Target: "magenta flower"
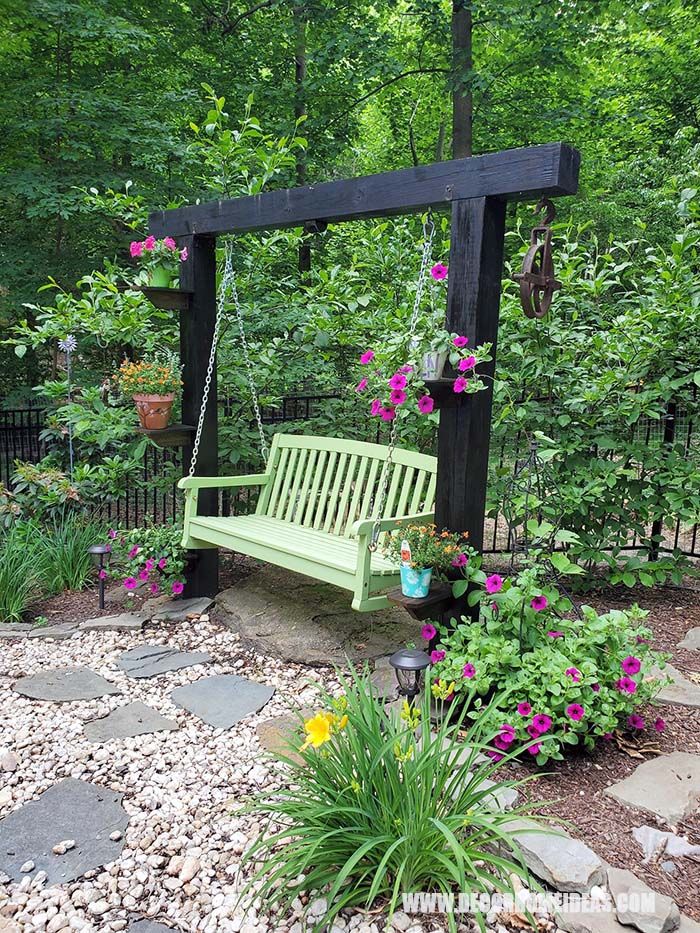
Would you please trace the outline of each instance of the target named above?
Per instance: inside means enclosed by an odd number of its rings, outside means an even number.
[[[442,281],[447,277],[448,273],[448,267],[447,267],[441,263],[437,263],[431,268],[430,273],[434,280],[438,281]]]
[[[574,667],[569,667],[571,668],[566,669],[565,674],[570,677],[576,683],[580,682],[581,678],[581,673],[578,669]]]
[[[474,368],[477,363],[475,356],[471,355],[459,361],[458,365],[458,369],[462,372],[464,372]]]
[[[658,732],[662,732],[665,730],[666,726],[664,719],[659,717],[655,720],[654,725],[654,729]]]
[[[556,630],[552,630],[547,632],[547,636],[551,638],[559,638],[564,636],[564,632]]]
[[[112,547],[109,543],[105,545],[105,546],[107,553],[111,553],[112,551]]]
[[[388,384],[391,389],[404,389],[407,383],[406,377],[402,372],[397,372],[390,379]]]
[[[641,661],[637,658],[633,656],[627,656],[621,663],[622,670],[628,675],[633,675],[639,672],[641,668]]]
[[[400,366],[399,372],[406,374],[407,374],[413,371],[413,366],[409,365],[405,365],[401,367]]]
[[[178,248],[175,240],[171,236],[167,236],[163,239],[163,243],[166,248],[172,251]]]
[[[108,537],[113,540],[117,537],[117,531],[113,529],[109,529],[108,533]]]
[[[153,251],[155,248],[157,242],[155,237],[151,235],[147,237],[143,244],[144,248],[148,251]]]
[[[446,654],[445,650],[440,650],[436,649],[431,652],[430,657],[431,664],[436,664],[440,662],[445,658]]]
[[[503,759],[503,755],[497,752],[489,749],[486,753],[489,758],[495,763],[499,762]]]
[[[508,751],[509,747],[513,743],[513,738],[509,736],[509,734],[504,735],[500,734],[493,739],[493,744],[499,749],[503,751]]]
[[[468,384],[467,380],[463,377],[460,376],[455,379],[453,385],[453,392],[458,394],[463,392],[466,388]]]
[[[147,569],[143,569],[138,573],[138,578],[142,581],[147,581],[149,577],[149,573]]]
[[[499,574],[493,574],[486,579],[485,584],[485,589],[488,594],[494,594],[500,591],[503,586],[503,580]]]
[[[424,414],[427,414],[432,412],[434,408],[434,402],[433,398],[429,395],[425,395],[419,398],[417,403],[419,411]]]
[[[526,728],[527,733],[533,738],[535,739],[539,738],[542,732],[534,723],[529,724]]]
[[[470,679],[474,677],[476,673],[476,669],[475,669],[474,665],[468,662],[464,665],[463,672],[463,676],[468,679]]]
[[[156,583],[152,583],[149,588],[150,589],[150,593],[154,596],[158,594],[160,589],[158,584]]]
[[[527,750],[529,754],[535,756],[539,754],[541,750],[541,743],[534,743],[529,746]]]
[[[600,691],[600,685],[599,683],[595,683],[591,685],[591,690],[595,693],[599,693]]]
[[[537,729],[539,734],[542,734],[546,732],[551,728],[552,720],[547,714],[536,714],[532,720],[532,725]]]
[[[184,590],[184,583],[180,581],[174,581],[172,585],[172,593],[175,595],[180,595]]]
[[[138,581],[133,577],[128,577],[123,580],[123,585],[127,590],[131,590],[135,589],[138,585]]]
[[[362,378],[355,388],[355,391],[359,393],[364,391],[368,387],[368,382],[367,378]]]
[[[467,345],[469,341],[469,338],[464,336],[455,336],[453,339],[453,345],[457,348],[461,349]]]
[[[363,353],[360,357],[360,364],[365,365],[369,364],[374,358],[375,354],[373,350],[369,349]]]
[[[131,257],[138,257],[142,255],[143,250],[144,246],[143,242],[139,241],[132,241],[130,244],[130,253]]]
[[[165,557],[161,557],[163,558],[160,558],[157,565],[162,572],[165,568],[167,563],[167,559]]]
[[[426,623],[422,628],[421,633],[421,637],[426,641],[431,641],[435,636],[437,634],[435,626],[430,623]]]
[[[568,705],[565,710],[570,719],[577,722],[584,718],[585,712],[584,708],[580,704],[574,703]]]
[[[461,553],[453,559],[451,563],[453,567],[457,568],[461,568],[467,565],[468,561],[467,554]]]
[[[144,566],[147,571],[151,571],[154,567],[155,563],[154,559],[148,558],[145,562]]]
[[[386,422],[393,421],[396,415],[394,407],[388,406],[390,407],[382,407],[380,414],[382,420]]]
[[[607,732],[601,737],[606,741],[611,741],[613,738],[613,733],[609,732]]]
[[[637,635],[635,640],[637,644],[649,644],[649,640],[640,635]]]
[[[372,402],[370,411],[372,416],[378,416],[381,412],[383,407],[381,402],[379,399],[375,398]]]
[[[619,678],[615,685],[620,692],[625,692],[629,694],[633,694],[636,692],[637,686],[636,682],[627,676]]]
[[[179,260],[180,258],[180,262],[184,262],[187,261],[189,254],[188,249],[189,248],[185,247],[181,250]]]
[[[628,718],[627,723],[629,727],[635,730],[640,730],[644,729],[645,725],[644,718],[637,714],[631,714]]]
[[[532,711],[531,703],[525,701],[518,704],[517,709],[518,714],[522,716],[529,716]]]
[[[532,609],[537,612],[542,611],[547,608],[548,604],[547,598],[543,595],[537,595],[532,599],[530,604]]]
[[[103,580],[107,579],[108,573],[107,575],[107,570],[101,569],[98,574],[98,579]]]
[[[128,553],[128,558],[132,559],[138,554],[140,549],[138,546],[133,546]]]
[[[406,400],[406,392],[402,389],[393,389],[390,394],[390,401],[392,405],[397,406],[403,404]]]

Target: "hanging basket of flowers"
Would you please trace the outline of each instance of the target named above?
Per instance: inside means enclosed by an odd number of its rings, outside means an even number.
[[[169,425],[173,405],[181,386],[180,365],[171,357],[160,357],[152,360],[143,360],[136,362],[125,360],[120,367],[115,377],[121,394],[133,399],[142,428],[149,430],[162,430]]]
[[[178,277],[178,262],[187,261],[188,251],[186,247],[179,251],[176,241],[172,237],[168,237],[158,240],[152,235],[141,241],[132,241],[130,245],[130,254],[132,258],[137,259],[145,275],[145,284],[155,288],[170,288]]]

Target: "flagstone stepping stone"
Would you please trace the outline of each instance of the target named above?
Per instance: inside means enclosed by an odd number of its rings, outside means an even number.
[[[258,724],[256,731],[261,746],[275,756],[283,755],[300,764],[304,760],[296,751],[303,741],[303,727],[299,717],[291,714],[277,717]],[[305,719],[313,715],[313,711],[307,709],[300,711],[300,715]]]
[[[700,650],[700,627],[694,627],[687,632],[683,640],[679,643],[678,647],[693,650]]]
[[[13,639],[26,637],[31,631],[33,627],[30,623],[2,623],[0,626],[0,639]]]
[[[84,874],[118,858],[124,845],[124,835],[129,819],[121,804],[123,795],[87,782],[68,777],[49,788],[38,798],[13,811],[0,822],[0,870],[16,882],[22,879],[21,867],[28,862],[34,862],[33,871],[46,871],[48,885],[71,882]],[[75,840],[75,845],[60,856],[52,852],[55,845],[66,839]],[[122,835],[116,840],[109,837],[118,832]]]
[[[605,883],[605,866],[599,857],[581,841],[571,837],[562,830],[531,820],[515,819],[507,824],[508,832],[514,831],[516,841],[522,851],[524,860],[530,871],[557,891],[585,893],[593,886]]]
[[[89,631],[93,630],[98,631],[140,631],[150,618],[149,614],[142,612],[125,612],[125,613],[89,619],[80,624],[80,631]]]
[[[57,623],[53,625],[37,626],[33,626],[29,632],[27,637],[31,639],[46,639],[61,640],[73,637],[79,631],[79,625],[76,621],[66,623]]]
[[[143,645],[128,650],[121,654],[116,665],[129,676],[135,679],[148,678],[164,673],[196,665],[210,662],[213,658],[206,652],[186,652],[163,645]]]
[[[140,701],[136,701],[126,705],[118,707],[103,718],[86,722],[84,726],[84,733],[90,742],[105,742],[111,739],[132,737],[144,734],[162,731],[176,731],[179,727],[175,721],[166,717]]]
[[[258,711],[268,702],[275,692],[274,688],[248,680],[237,675],[226,674],[203,678],[193,683],[176,688],[170,694],[172,700],[176,705],[186,709],[215,728],[229,728],[242,719]]]
[[[644,933],[670,933],[680,925],[680,912],[675,902],[669,897],[655,892],[630,871],[618,869],[607,865],[608,887],[615,903],[617,918],[620,923],[633,926]],[[653,910],[648,909],[653,902]]]
[[[632,835],[642,848],[644,856],[643,861],[646,863],[658,856],[665,855],[672,858],[691,856],[700,857],[700,845],[692,845],[686,837],[678,835],[672,832],[665,832],[649,825],[643,825],[632,830]]]
[[[147,600],[143,607],[144,612],[148,613],[150,618],[157,621],[168,621],[181,622],[186,621],[188,616],[204,614],[213,605],[214,599],[207,597],[199,597],[186,599],[170,599],[164,602],[160,599]]]
[[[24,696],[34,699],[62,702],[96,699],[103,696],[121,694],[119,689],[100,675],[88,668],[76,667],[44,671],[20,679],[13,686],[14,691]]]
[[[700,708],[700,685],[688,679],[670,664],[666,664],[663,671],[654,671],[655,676],[662,677],[666,675],[672,678],[672,683],[663,687],[657,697],[658,702],[674,705]]]
[[[142,919],[131,922],[126,929],[126,933],[173,933],[173,928],[164,925],[158,922],[146,919]]]
[[[628,778],[607,788],[605,794],[628,806],[658,815],[670,824],[674,824],[695,811],[700,801],[700,756],[681,752],[675,752],[669,755],[664,755],[641,763]]]

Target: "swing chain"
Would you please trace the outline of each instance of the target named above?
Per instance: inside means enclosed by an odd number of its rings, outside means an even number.
[[[424,289],[431,261],[433,244],[436,229],[431,210],[429,210],[423,223],[423,249],[412,313],[409,328],[408,341],[411,348],[418,322]],[[375,520],[368,549],[372,552],[377,551],[381,527],[382,516],[388,491],[390,472],[393,461],[393,455],[398,439],[398,417],[393,417],[389,441],[388,450],[380,487]]]

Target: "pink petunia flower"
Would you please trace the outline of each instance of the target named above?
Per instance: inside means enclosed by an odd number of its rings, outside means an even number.
[[[540,735],[548,731],[552,725],[552,720],[547,714],[536,714],[532,720],[532,724],[538,731]]]
[[[388,422],[393,421],[396,416],[395,409],[390,406],[388,407],[382,407],[380,412],[380,416],[383,421]]]
[[[636,682],[627,676],[625,676],[618,679],[616,686],[618,690],[629,694],[633,694],[636,692],[637,686]]]
[[[564,632],[556,630],[552,630],[547,632],[547,636],[551,638],[559,638],[564,636]]]
[[[108,573],[107,575],[107,570],[101,569],[98,574],[98,579],[103,580],[107,579]]]
[[[469,662],[464,665],[463,670],[463,675],[466,679],[470,679],[474,677],[476,673],[476,669],[472,663]]]
[[[607,732],[601,737],[606,741],[611,741],[613,738],[613,733],[609,732]]]
[[[448,267],[441,263],[437,263],[431,268],[430,273],[433,279],[437,281],[442,281],[447,277],[448,273]]]
[[[426,623],[421,630],[421,636],[424,640],[429,642],[436,636],[437,632],[435,627],[430,623]]]
[[[458,394],[464,392],[468,384],[467,380],[463,377],[460,376],[455,379],[453,385],[453,392]]]
[[[172,593],[175,595],[180,595],[184,590],[184,583],[180,581],[174,581],[172,585]]]
[[[461,568],[467,565],[468,561],[467,555],[463,553],[459,553],[451,562],[452,566],[456,568]]]
[[[458,366],[459,371],[464,372],[475,368],[477,361],[475,356],[471,355],[459,361]]]
[[[436,649],[431,652],[430,656],[430,660],[431,664],[436,664],[444,660],[447,653],[443,650]]]
[[[407,383],[406,376],[399,371],[392,376],[389,380],[388,384],[391,389],[404,389]]]
[[[537,612],[545,610],[548,606],[548,602],[547,598],[543,595],[537,595],[532,599],[530,604],[531,608]]]
[[[369,349],[360,356],[360,364],[365,365],[369,364],[374,358],[375,354],[373,350]]]
[[[128,590],[132,590],[138,587],[138,581],[133,577],[126,577],[123,582],[123,586]]]
[[[499,749],[507,752],[514,739],[507,734],[506,735],[498,734],[493,740],[493,744]]]
[[[526,728],[526,732],[533,738],[539,738],[542,732],[534,723],[530,723]]]
[[[149,573],[147,569],[142,569],[138,574],[138,576],[139,580],[143,581],[147,581],[149,577]]]
[[[159,585],[156,583],[152,583],[149,588],[150,592],[153,596],[158,595],[158,594],[160,590]]]
[[[117,537],[117,531],[113,529],[109,529],[108,533],[108,537],[113,540]]]
[[[595,683],[591,685],[591,690],[595,693],[599,693],[600,691],[600,685],[599,683]]]
[[[568,717],[574,721],[579,721],[584,718],[585,712],[584,707],[577,703],[573,703],[568,705],[565,711]]]
[[[499,762],[503,759],[503,755],[497,752],[489,749],[486,753],[489,758],[495,763]]]
[[[161,557],[163,558],[160,558],[157,565],[162,572],[165,568],[167,563],[167,559],[165,557]]]
[[[627,723],[629,727],[635,730],[642,730],[645,726],[645,722],[642,716],[635,714],[631,714],[628,718]]]
[[[399,372],[406,374],[407,374],[413,371],[413,366],[407,364],[401,367],[400,366]]]
[[[187,261],[189,254],[188,248],[184,247],[181,251],[180,253],[180,257],[179,258],[180,262],[184,262]]]
[[[132,559],[138,554],[140,549],[138,546],[133,546],[128,553],[128,558]]]
[[[144,248],[144,243],[140,241],[132,241],[129,248],[131,257],[137,257],[141,256]]]
[[[575,667],[571,667],[565,670],[565,674],[570,677],[576,683],[580,682],[581,678],[581,672]]]
[[[485,589],[488,594],[494,594],[500,591],[503,586],[503,580],[499,574],[493,574],[486,579],[485,584]]]
[[[147,571],[150,571],[154,569],[155,563],[154,559],[149,558],[145,562],[144,566]]]
[[[536,742],[528,747],[527,752],[532,755],[535,756],[539,754],[541,750],[541,743]]]
[[[392,405],[397,406],[403,404],[407,399],[406,392],[402,389],[393,389],[390,394],[390,401]]]
[[[155,237],[151,235],[147,237],[143,244],[144,248],[148,251],[153,251],[155,248],[157,242]]]
[[[524,701],[518,704],[517,709],[518,714],[522,716],[528,716],[532,713],[532,708],[530,702]]]
[[[665,720],[660,717],[655,720],[654,724],[654,729],[658,732],[662,732],[665,730],[666,726]]]
[[[109,543],[105,545],[106,551],[107,553],[111,553],[112,551],[112,547]]]
[[[469,341],[469,338],[465,336],[455,336],[453,339],[453,345],[457,348],[461,349],[467,345]]]
[[[163,240],[164,246],[171,251],[177,249],[177,245],[175,240],[171,236],[166,236]]]
[[[434,408],[434,402],[433,398],[429,395],[425,395],[419,398],[417,403],[419,411],[424,414],[427,414],[432,412]]]
[[[370,411],[372,416],[376,416],[380,415],[383,407],[381,402],[379,399],[375,398],[372,402]]]
[[[628,675],[633,675],[639,672],[641,668],[641,661],[637,658],[633,656],[627,656],[621,663],[622,670]]]
[[[368,382],[367,378],[362,378],[355,388],[355,391],[358,393],[362,392],[367,388]]]

